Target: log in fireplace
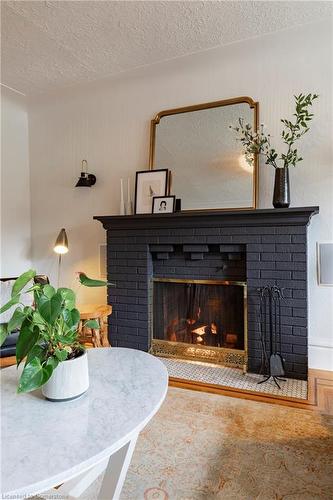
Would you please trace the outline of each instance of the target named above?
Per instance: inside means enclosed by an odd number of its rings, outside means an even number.
[[[246,372],[247,366],[247,290],[245,282],[218,280],[200,280],[172,278],[153,278],[153,300],[152,304],[153,326],[151,345],[151,352],[161,356],[201,360],[231,366],[242,367]]]
[[[318,207],[303,207],[287,209],[267,209],[228,211],[220,210],[166,214],[123,216],[96,216],[107,231],[107,262],[108,278],[116,283],[116,287],[109,290],[108,302],[113,305],[113,315],[109,317],[109,338],[112,345],[128,347],[149,351],[157,342],[176,343],[178,348],[192,349],[194,356],[200,356],[202,350],[229,349],[238,355],[245,350],[249,372],[259,373],[261,363],[261,348],[257,314],[259,302],[258,289],[264,286],[277,286],[283,289],[284,299],[281,305],[281,343],[287,377],[307,379],[307,326],[308,322],[307,285],[307,227],[312,216],[320,211]],[[179,299],[180,310],[175,316],[171,304],[156,315],[154,309],[159,299],[154,294],[163,294],[163,290],[157,291],[159,286],[167,288],[166,279],[174,286],[172,293],[175,297],[175,280],[181,280],[185,297],[187,280],[193,281],[206,280],[213,282],[212,287],[216,289],[217,281],[242,282],[247,293],[247,312],[242,316],[247,329],[247,346],[245,340],[241,346],[240,324],[232,323],[223,305],[228,299],[220,291],[220,315],[214,318],[207,304],[199,306],[202,311],[198,318],[198,306],[190,313],[191,305]],[[196,320],[195,328],[184,331],[184,323],[188,320]],[[215,291],[211,291],[211,297],[207,300],[213,305]],[[173,319],[179,324],[172,330]]]

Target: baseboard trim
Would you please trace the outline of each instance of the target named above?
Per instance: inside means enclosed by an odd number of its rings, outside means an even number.
[[[308,399],[306,400],[295,398],[290,398],[283,396],[278,396],[250,391],[248,390],[231,388],[226,386],[222,386],[187,380],[170,377],[169,381],[169,385],[175,387],[206,392],[239,398],[287,406],[304,409],[320,411],[322,413],[333,415],[333,372],[324,370],[315,370],[309,369],[308,376]]]

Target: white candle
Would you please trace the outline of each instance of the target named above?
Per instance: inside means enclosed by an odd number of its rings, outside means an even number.
[[[125,215],[125,211],[124,196],[123,184],[123,180],[121,177],[120,182],[120,215]]]
[[[130,189],[130,178],[128,178],[127,181],[127,202],[129,203],[131,202]]]

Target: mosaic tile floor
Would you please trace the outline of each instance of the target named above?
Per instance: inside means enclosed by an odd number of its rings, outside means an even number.
[[[178,360],[160,357],[160,360],[164,363],[168,370],[170,377],[230,387],[264,393],[302,399],[307,399],[307,382],[302,380],[288,379],[285,382],[281,381],[281,389],[278,388],[273,381],[266,382],[259,385],[257,383],[264,378],[260,375],[249,373],[243,374],[241,369],[225,367],[219,365],[183,360]]]

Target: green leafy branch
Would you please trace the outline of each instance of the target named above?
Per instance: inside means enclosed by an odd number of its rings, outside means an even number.
[[[284,126],[281,134],[283,141],[287,146],[287,152],[279,154],[271,144],[271,135],[264,132],[264,127],[262,124],[259,130],[254,131],[251,125],[245,122],[243,118],[239,118],[237,126],[230,125],[230,129],[234,130],[238,135],[237,140],[241,142],[247,162],[252,166],[255,154],[262,155],[265,159],[265,163],[276,168],[280,168],[279,161],[283,167],[294,166],[298,163],[303,160],[294,145],[301,137],[309,131],[309,123],[312,119],[314,115],[309,112],[309,107],[312,106],[313,101],[319,97],[317,94],[309,94],[301,94],[294,96],[295,102],[294,122],[286,119],[280,119]]]

